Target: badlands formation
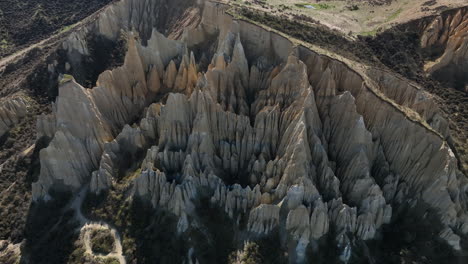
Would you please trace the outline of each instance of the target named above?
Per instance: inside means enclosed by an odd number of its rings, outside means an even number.
[[[423,32],[421,40],[421,47],[434,53],[439,53],[439,57],[436,55],[434,60],[426,64],[425,68],[428,73],[434,75],[439,78],[446,81],[455,81],[459,88],[468,92],[467,78],[468,74],[468,36],[466,33],[468,30],[468,8],[462,8],[455,12],[451,12],[445,16],[437,16],[427,25],[423,26]]]
[[[213,257],[217,242],[224,241],[227,251],[241,250],[247,241],[257,242],[261,247],[270,244],[276,245],[272,254],[287,263],[332,263],[386,263],[372,243],[396,243],[388,238],[389,229],[402,236],[408,233],[397,227],[408,219],[413,219],[454,255],[465,255],[468,230],[468,180],[452,147],[449,122],[430,93],[396,74],[347,59],[235,15],[228,5],[209,1],[187,4],[176,23],[161,23],[165,18],[155,14],[163,1],[122,0],[107,7],[92,21],[72,32],[58,49],[66,57],[64,61],[49,65],[49,74],[59,71],[60,63],[65,65],[51,114],[41,114],[37,120],[37,141],[48,143],[39,152],[40,172],[32,187],[33,205],[53,203],[65,194],[72,198],[64,210],[71,210],[82,225],[110,228],[119,246],[118,251],[106,256],[86,256],[123,263],[217,263],[227,255]],[[119,222],[126,221],[120,210],[124,203],[145,203],[145,210],[170,217],[172,223],[166,228],[184,244],[178,245],[177,260],[162,256],[164,249],[153,259],[137,256],[132,260],[128,254],[128,229],[121,229]],[[437,60],[426,65],[427,72],[436,75],[443,71],[467,77],[467,11],[460,11],[448,20],[436,19],[424,29],[422,48],[445,46]],[[79,80],[85,59],[91,55],[89,35],[95,34],[116,42],[125,31],[127,49],[123,65],[100,73],[94,88],[86,88]],[[0,101],[0,135],[25,115],[28,102],[19,97],[6,102]],[[122,204],[114,204],[110,219],[117,221],[105,223],[92,208],[106,202],[110,195],[118,195]],[[215,225],[232,231],[230,236],[217,241]],[[21,260],[34,262],[34,254],[22,254]],[[218,216],[206,221],[207,212]],[[82,233],[78,239],[89,245]]]

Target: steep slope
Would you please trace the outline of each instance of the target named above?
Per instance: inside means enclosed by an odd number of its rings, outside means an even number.
[[[0,2],[0,58],[6,56],[41,40],[59,31],[64,31],[69,30],[71,25],[80,21],[112,1],[110,0],[93,0],[84,2],[78,1],[53,0],[49,1],[41,1],[9,0]]]
[[[451,147],[451,128],[436,98],[421,87],[387,69],[366,65],[366,60],[328,50],[292,37],[240,16],[228,5],[207,1],[196,1],[123,0],[111,5],[62,39],[50,55],[57,60],[41,73],[44,80],[59,80],[58,92],[50,112],[38,116],[36,146],[27,147],[23,156],[33,155],[41,163],[31,167],[32,195],[22,246],[16,245],[21,235],[3,244],[0,261],[20,254],[20,261],[26,263],[99,263],[106,260],[127,263],[227,263],[230,253],[243,248],[246,241],[257,243],[266,263],[351,262],[389,263],[405,261],[454,261],[465,252],[468,229],[467,202],[468,182]],[[8,138],[22,117],[36,111],[25,96],[16,97],[19,87],[7,86],[5,99],[0,102],[0,127]],[[103,228],[111,230],[118,250],[102,259],[90,249],[89,230]],[[125,43],[127,50],[123,60],[114,57]],[[387,230],[399,230],[404,239]],[[112,46],[104,57],[95,57]]]
[[[81,56],[79,70],[72,69],[70,64],[72,60],[67,59],[68,54],[62,47],[62,43],[76,31],[94,22],[101,12],[97,12],[74,25],[68,30],[64,30],[9,57],[0,60],[0,80],[2,136],[0,140],[0,162],[1,166],[0,199],[2,210],[0,210],[0,239],[7,244],[12,243],[18,248],[25,245],[25,240],[34,242],[37,237],[44,234],[38,231],[50,227],[34,216],[44,213],[41,208],[31,207],[31,183],[37,180],[40,170],[39,151],[48,144],[49,140],[36,132],[37,116],[50,113],[52,109],[51,104],[58,92],[59,77],[73,70],[73,75],[89,88],[90,83],[94,84],[99,73],[110,67],[115,67],[122,64],[126,48],[125,37],[120,36],[116,42],[91,34],[85,35],[87,40],[87,55]],[[154,7],[154,17],[159,17],[151,21],[156,28],[167,28],[167,34],[181,34],[176,32],[181,24],[168,21],[172,19],[182,19],[187,18],[186,23],[191,23],[192,19],[197,17],[193,9],[191,14],[185,7],[194,2],[184,1],[183,5],[175,1],[158,1]],[[55,258],[63,258],[62,251],[68,249],[63,242],[61,247],[49,247]],[[48,221],[52,222],[58,219],[51,216]],[[56,214],[60,214],[62,210],[51,210]],[[46,208],[54,208],[57,204],[53,203]],[[72,11],[79,14],[80,10],[76,9]],[[46,254],[50,254],[45,260],[53,255],[42,250]],[[49,263],[53,263],[55,259],[51,258]],[[42,138],[36,141],[37,137]],[[4,261],[3,257],[0,262]]]
[[[358,241],[374,240],[381,235],[382,226],[405,217],[405,207],[417,211],[427,208],[427,213],[414,216],[422,219],[435,219],[439,225],[432,228],[434,232],[456,250],[461,250],[460,238],[468,232],[466,209],[466,176],[457,169],[457,161],[446,141],[447,125],[428,95],[388,72],[373,70],[366,71],[364,66],[340,57],[334,58],[320,54],[319,50],[242,20],[237,20],[225,13],[228,6],[207,2],[204,8],[204,15],[199,28],[184,31],[182,41],[169,40],[155,30],[145,44],[129,37],[127,54],[123,66],[101,74],[94,89],[85,89],[73,79],[63,79],[52,115],[40,118],[40,134],[52,139],[48,147],[40,151],[41,171],[38,182],[32,184],[35,200],[50,199],[50,193],[65,191],[75,193],[89,184],[91,192],[98,196],[109,192],[121,185],[131,197],[147,202],[156,210],[166,211],[176,219],[176,232],[187,243],[186,248],[191,259],[206,262],[209,258],[189,235],[199,231],[210,237],[210,227],[203,223],[199,205],[222,209],[234,224],[234,245],[248,238],[258,239],[278,232],[282,247],[292,262],[305,262],[310,245],[326,236],[330,246],[338,248],[336,257],[346,261],[352,257]],[[96,23],[101,33],[115,39],[117,30],[105,26],[109,18],[105,12]],[[77,32],[63,47],[72,47],[84,40]],[[203,59],[210,62],[206,68],[199,63]],[[141,161],[140,169],[131,173]],[[69,58],[76,58],[76,53],[71,52]],[[112,7],[114,13],[121,5]]]
[[[427,26],[423,26],[423,31],[421,41],[422,48],[432,57],[433,61],[427,62],[425,69],[427,73],[444,82],[448,82],[452,86],[460,90],[468,92],[468,67],[467,63],[468,59],[468,7],[448,12],[434,18]]]
[[[460,163],[460,169],[466,173],[468,169],[468,103],[468,94],[464,91],[466,83],[466,37],[467,33],[466,24],[467,19],[466,15],[467,7],[445,11],[436,16],[425,17],[395,27],[378,35],[374,38],[365,38],[364,40],[375,53],[378,59],[388,67],[406,77],[417,82],[422,88],[434,95],[434,100],[441,109],[443,114],[447,120],[451,131],[449,141]]]

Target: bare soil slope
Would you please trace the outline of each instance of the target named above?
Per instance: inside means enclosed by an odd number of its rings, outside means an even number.
[[[338,30],[346,34],[354,35],[375,35],[379,31],[387,29],[393,26],[426,16],[433,15],[442,11],[466,5],[466,1],[462,0],[352,0],[264,0],[243,0],[235,2],[248,7],[274,14],[305,21],[310,22],[314,20],[313,24],[320,24],[325,25],[330,28]]]
[[[0,2],[0,58],[12,53],[31,44],[41,40],[60,30],[67,30],[67,26],[71,25],[83,19],[112,1],[113,0],[96,0],[80,1],[58,0],[37,0],[33,1],[27,0],[5,0]]]

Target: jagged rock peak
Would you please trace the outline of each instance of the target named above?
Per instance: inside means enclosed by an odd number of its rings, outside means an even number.
[[[137,163],[142,161],[139,172],[131,179],[132,195],[148,202],[152,207],[166,210],[178,218],[177,229],[180,234],[197,224],[196,203],[202,200],[226,213],[240,229],[253,236],[261,237],[277,231],[288,241],[294,259],[302,259],[308,244],[332,234],[336,243],[349,251],[350,239],[370,240],[378,235],[383,225],[391,222],[394,210],[410,199],[428,204],[441,224],[440,236],[458,249],[459,235],[468,233],[465,190],[468,185],[466,178],[457,168],[457,161],[443,137],[397,107],[417,108],[415,115],[434,119],[438,111],[429,112],[429,107],[418,105],[418,92],[390,94],[386,88],[389,79],[380,82],[382,95],[363,76],[343,63],[302,47],[296,47],[287,39],[243,21],[235,21],[212,3],[206,6],[207,14],[200,27],[185,34],[185,41],[169,40],[155,30],[145,46],[130,36],[124,66],[100,74],[96,88],[86,89],[73,80],[61,84],[53,115],[38,119],[41,135],[52,138],[50,145],[41,151],[41,172],[38,182],[33,184],[34,199],[46,198],[51,189],[76,190],[88,184],[92,192],[98,194],[109,189],[113,183],[120,180],[120,165],[125,158]],[[213,37],[219,38],[212,45],[213,54],[192,51],[200,45],[211,43]],[[439,119],[437,131],[446,131],[446,125]],[[206,60],[208,67],[198,67],[201,60]],[[197,39],[187,40],[186,36],[193,36]]]

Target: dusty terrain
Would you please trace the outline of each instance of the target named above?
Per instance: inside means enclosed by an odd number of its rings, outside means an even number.
[[[0,3],[0,58],[15,52],[16,51],[27,47],[48,37],[57,32],[69,30],[71,25],[90,15],[113,0],[68,1],[66,0],[40,0],[36,1],[20,0],[7,0]]]
[[[466,1],[462,0],[442,0],[438,1],[424,0],[406,0],[384,1],[323,1],[307,0],[303,1],[293,0],[270,0],[266,1],[248,0],[237,0],[235,2],[241,5],[279,15],[285,15],[296,18],[302,15],[306,17],[306,21],[311,19],[332,29],[335,29],[351,36],[362,35],[370,35],[374,36],[377,32],[385,30],[392,26],[410,21],[425,16],[433,15],[442,11],[466,5]]]

